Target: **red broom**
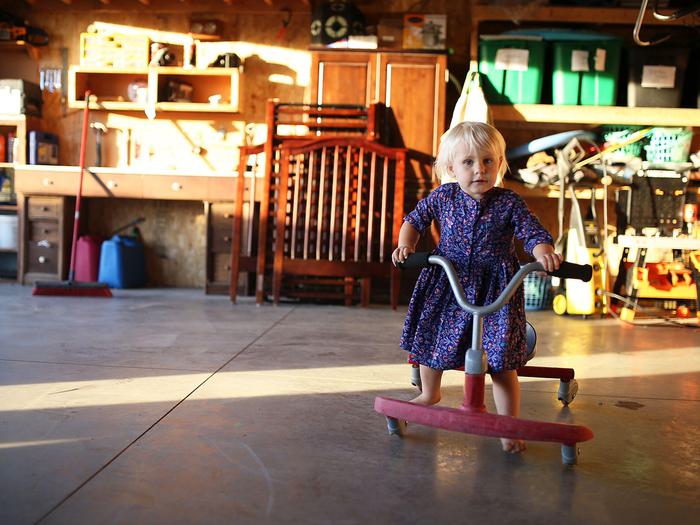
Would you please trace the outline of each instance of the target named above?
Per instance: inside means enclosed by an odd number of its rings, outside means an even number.
[[[89,118],[89,99],[91,93],[88,89],[85,93],[85,106],[81,138],[79,169],[79,181],[76,199],[69,272],[67,281],[36,281],[31,295],[112,297],[111,291],[105,283],[95,282],[79,282],[75,280],[77,242],[79,233],[80,212],[83,177],[85,166],[85,156]]]

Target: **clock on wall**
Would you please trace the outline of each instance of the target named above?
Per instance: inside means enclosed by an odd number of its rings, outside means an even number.
[[[365,21],[363,16],[359,9],[351,3],[346,1],[337,0],[322,3],[321,5],[313,10],[311,28],[311,40],[313,44],[317,44],[326,45],[337,41],[346,38],[351,35],[361,35],[365,34]]]

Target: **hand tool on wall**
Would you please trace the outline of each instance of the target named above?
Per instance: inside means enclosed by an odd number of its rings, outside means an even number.
[[[103,123],[99,122],[94,122],[90,123],[90,128],[92,128],[95,134],[96,150],[96,156],[95,167],[102,167],[102,136],[107,132],[107,128]]]

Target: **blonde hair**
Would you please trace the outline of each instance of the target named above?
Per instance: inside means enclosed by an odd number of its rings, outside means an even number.
[[[442,180],[451,178],[448,167],[453,164],[457,146],[461,143],[466,145],[468,151],[485,149],[493,152],[496,157],[503,159],[498,173],[496,185],[500,185],[504,175],[508,169],[508,165],[505,156],[506,145],[505,140],[501,133],[491,125],[479,122],[462,122],[449,130],[443,136],[434,165],[438,176]]]

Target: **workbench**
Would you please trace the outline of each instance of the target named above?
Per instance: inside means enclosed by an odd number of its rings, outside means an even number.
[[[208,293],[227,293],[229,280],[234,186],[236,173],[186,173],[171,171],[150,171],[146,169],[102,168],[88,168],[84,173],[82,196],[89,199],[145,199],[174,201],[199,201],[203,203],[206,220],[206,266],[205,288]],[[71,236],[75,202],[79,179],[79,168],[75,166],[16,165],[14,168],[19,220],[18,281],[26,285],[40,279],[66,279],[71,246]]]

